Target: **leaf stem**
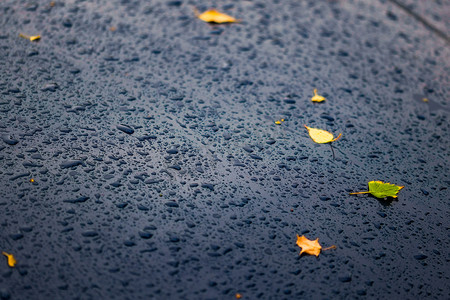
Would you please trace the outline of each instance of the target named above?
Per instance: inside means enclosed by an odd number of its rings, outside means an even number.
[[[332,150],[333,160],[335,160],[335,153],[333,148],[332,143],[329,143],[331,150]]]
[[[369,191],[363,191],[361,192],[357,192],[349,193],[350,195],[363,194],[372,193]]]
[[[336,138],[331,141],[332,142],[336,141],[342,137],[342,133],[340,133]]]
[[[323,249],[322,250],[322,251],[331,250],[332,249],[334,249],[338,248],[334,245],[331,246]]]

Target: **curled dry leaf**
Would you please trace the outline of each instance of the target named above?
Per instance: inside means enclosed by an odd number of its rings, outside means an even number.
[[[11,254],[5,253],[7,252],[2,252],[3,255],[7,257],[8,261],[8,265],[11,267],[14,267],[16,263],[16,261],[13,255]]]
[[[326,100],[326,98],[322,96],[317,94],[317,89],[314,89],[314,95],[311,99],[312,102],[321,102],[325,100]]]
[[[388,197],[397,198],[397,195],[400,190],[404,188],[404,186],[398,186],[393,184],[387,183],[385,183],[381,181],[371,181],[368,183],[369,191],[358,192],[350,193],[350,195],[361,194],[365,194],[369,193],[378,198],[384,198]]]
[[[205,22],[212,23],[219,23],[217,24],[224,23],[233,23],[238,22],[240,21],[231,16],[221,13],[214,9],[210,9],[200,14],[196,10],[196,14],[198,18]]]
[[[325,143],[330,143],[335,141],[339,139],[342,135],[341,132],[335,139],[333,135],[333,134],[327,131],[320,129],[309,127],[305,125],[304,125],[313,141],[320,144]]]

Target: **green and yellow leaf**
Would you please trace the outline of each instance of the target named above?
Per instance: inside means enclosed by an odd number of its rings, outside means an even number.
[[[403,186],[399,186],[389,183],[385,183],[381,181],[371,181],[368,183],[369,191],[358,192],[350,193],[350,195],[361,194],[367,194],[369,193],[378,198],[385,198],[389,197],[396,198],[399,191],[405,187]]]

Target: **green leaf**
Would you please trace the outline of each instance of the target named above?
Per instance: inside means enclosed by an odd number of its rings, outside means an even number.
[[[393,184],[387,183],[385,183],[381,181],[371,181],[368,183],[369,189],[369,191],[350,193],[352,195],[369,193],[378,198],[384,198],[388,197],[397,198],[397,194],[400,190],[404,188],[404,186],[398,186]]]

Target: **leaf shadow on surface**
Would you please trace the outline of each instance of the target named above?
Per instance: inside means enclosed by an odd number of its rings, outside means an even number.
[[[398,199],[391,197],[382,198],[378,198],[370,194],[367,194],[365,198],[371,198],[376,200],[384,207],[388,207],[392,206],[394,202],[398,202]],[[361,198],[363,198],[362,196]]]
[[[384,207],[388,207],[393,205],[392,204],[395,202],[399,202],[395,198],[389,197],[382,199],[378,198],[374,196],[370,195],[369,197],[374,198]]]

